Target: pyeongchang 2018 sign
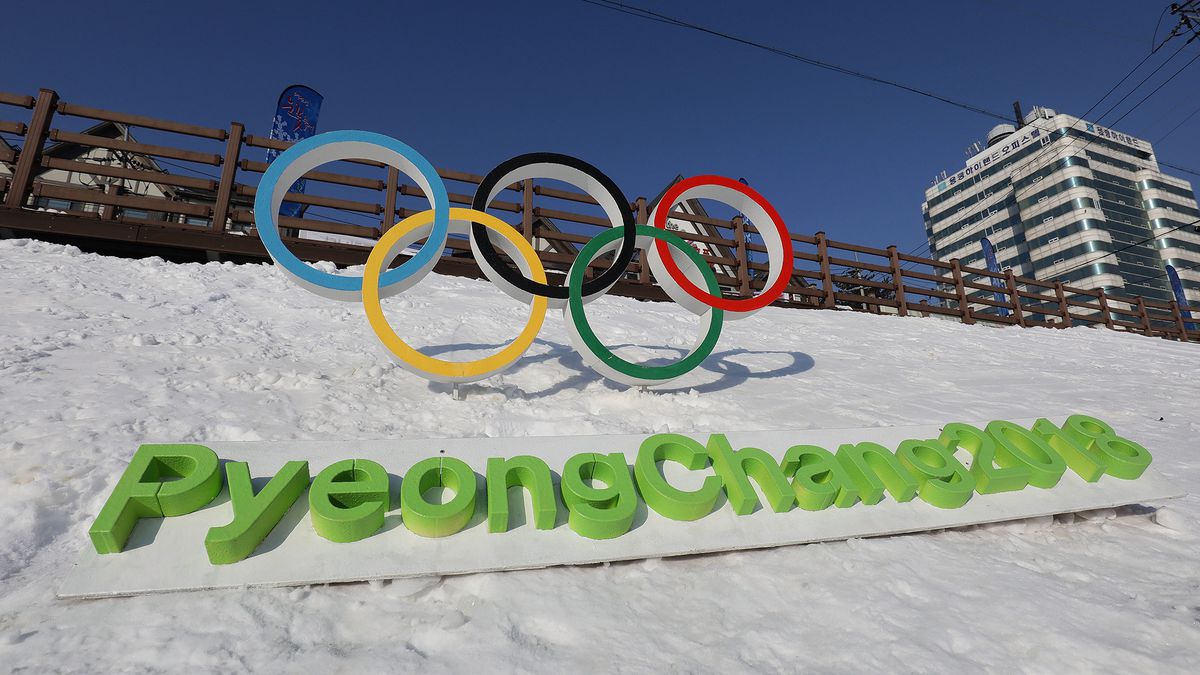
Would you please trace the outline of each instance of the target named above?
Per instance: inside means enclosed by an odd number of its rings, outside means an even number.
[[[529,568],[734,550],[918,531],[1115,506],[1177,496],[1177,492],[1149,468],[1151,454],[1095,417],[1074,415],[1065,419],[860,429],[677,434],[332,442],[269,442],[144,445],[139,447],[88,531],[92,542],[59,592],[62,597],[92,597],[207,588],[301,584]]]

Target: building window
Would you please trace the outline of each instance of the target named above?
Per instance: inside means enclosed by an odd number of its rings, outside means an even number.
[[[64,211],[72,210],[74,203],[68,200],[52,198],[39,198],[36,203],[38,207],[48,209]]]

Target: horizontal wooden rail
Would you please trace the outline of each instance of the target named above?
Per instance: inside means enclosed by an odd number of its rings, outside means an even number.
[[[866,305],[879,306],[898,307],[897,301],[882,298],[874,296],[870,296],[841,292],[835,292],[835,299],[840,302],[857,303]]]
[[[930,289],[915,287],[906,287],[906,293],[910,294],[923,295],[951,301],[957,300],[957,294]]]
[[[217,189],[217,180],[207,179],[153,171],[133,169],[117,166],[43,156],[41,164],[44,168],[61,170],[71,172],[125,179],[149,183],[212,191]]]
[[[387,186],[383,180],[325,172],[311,171],[304,174],[305,180],[363,188],[381,191]],[[244,159],[239,161],[239,168],[244,171],[256,173],[262,173],[266,171],[267,163]]]
[[[851,268],[878,272],[886,274],[891,274],[891,268],[887,266],[873,264],[847,259],[834,257],[830,256],[829,260],[830,264]]]
[[[37,183],[34,188],[34,195],[43,197],[155,211],[205,217],[211,216],[211,208],[203,205],[157,198],[128,195],[111,194],[102,191],[43,183]]]
[[[1003,281],[1007,278],[1004,273],[995,273],[988,270],[962,266],[960,271],[965,275],[975,275],[981,277],[997,279]],[[1017,279],[1019,283],[1023,283],[1025,279],[1022,277]]]
[[[575,192],[535,185],[533,189],[533,194],[582,203],[597,205],[599,203],[589,195],[585,193]],[[626,208],[632,208],[627,206]]]
[[[515,202],[499,201],[494,200],[488,205],[488,209],[493,209],[511,212],[521,212],[521,205]],[[469,206],[473,203],[473,195],[462,193],[447,192],[448,201],[454,204],[458,204]],[[425,193],[418,186],[403,184],[398,186],[400,195],[425,198]]]
[[[1001,308],[1012,310],[1012,306],[1010,302],[1006,301],[997,301],[993,299],[973,297],[969,300],[971,304],[978,304],[990,307]]]
[[[224,129],[219,129],[158,119],[141,115],[122,113],[62,102],[57,104],[57,112],[62,115],[82,117],[92,119],[111,122],[193,136],[223,141],[228,137],[228,131]]]
[[[906,279],[918,279],[939,284],[952,284],[953,280],[942,276],[928,274],[908,269],[904,269],[902,272],[902,276]]]
[[[194,162],[211,165],[219,165],[223,162],[221,155],[156,145],[79,133],[68,132],[58,129],[52,129],[49,135],[50,139],[57,142],[78,144],[88,147],[111,149]]]
[[[4,92],[0,92],[0,104],[26,108],[33,108],[36,101],[35,97],[27,95],[21,95]]]
[[[832,278],[835,283],[841,283],[847,286],[854,287],[860,286],[887,290],[891,290],[895,287],[890,283],[880,282],[861,278],[838,275],[834,274]]]
[[[968,281],[963,280],[963,286],[967,288],[985,292],[992,292],[1007,293],[1007,289],[1006,286],[996,286]]]
[[[960,316],[961,312],[959,309],[929,304],[913,303],[909,302],[906,306],[910,312],[928,312],[936,314],[952,316]]]
[[[887,259],[890,255],[888,251],[884,249],[878,249],[870,247],[828,240],[826,245],[832,249],[844,250],[862,254],[879,256]]]
[[[573,213],[539,207],[534,207],[533,212],[534,216],[580,223],[605,227],[611,227],[612,223],[608,219],[604,218]]]
[[[992,314],[976,312],[972,312],[972,317],[974,320],[1009,325],[1018,325],[1018,320],[1011,315],[1009,316],[1001,316],[997,314]]]
[[[288,193],[286,201],[317,206],[340,209],[360,213],[369,213],[375,215],[383,213],[383,208],[380,204],[374,203],[325,197],[303,193]],[[235,190],[237,194],[254,198],[258,191],[255,187],[246,185],[237,185]]]

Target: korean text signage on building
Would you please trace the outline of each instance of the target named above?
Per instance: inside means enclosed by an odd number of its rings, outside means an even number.
[[[1052,142],[1054,134],[1038,128],[1034,128],[1020,134],[1015,134],[1003,140],[1001,144],[988,149],[972,157],[968,160],[964,169],[938,182],[938,193],[964,182],[994,164],[1002,161],[1016,152],[1034,142],[1043,146]],[[1136,138],[1092,123],[1079,120],[1071,128],[1082,121],[1088,133],[1111,141],[1123,143],[1139,150],[1143,149],[1144,142]],[[1065,133],[1060,128],[1059,133]]]
[[[940,192],[964,182],[984,170],[1016,153],[1020,149],[1026,147],[1035,142],[1040,145],[1045,145],[1051,142],[1050,136],[1043,133],[1041,129],[1034,128],[1020,135],[1014,135],[1005,139],[999,146],[994,146],[983,153],[975,156],[968,160],[966,167],[954,175],[949,176],[938,184],[938,191]]]
[[[1139,149],[1143,147],[1143,142],[1137,138],[1091,123],[1085,123],[1087,132],[1094,134],[1099,137],[1123,143]]]

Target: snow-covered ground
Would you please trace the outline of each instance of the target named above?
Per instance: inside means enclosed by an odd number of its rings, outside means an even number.
[[[643,562],[325,587],[188,593],[93,601],[59,601],[54,589],[87,541],[87,528],[134,448],[142,441],[404,438],[827,428],[1033,417],[1074,412],[1095,413],[1152,450],[1158,470],[1192,493],[1200,476],[1200,346],[1085,328],[1067,330],[972,327],[942,320],[772,309],[727,326],[706,366],[659,391],[643,392],[609,384],[582,365],[554,312],[527,357],[505,375],[466,387],[462,402],[389,363],[356,304],[337,304],[300,290],[270,265],[186,265],[100,257],[41,242],[8,239],[0,250],[0,671],[189,670],[557,672],[973,670],[1187,672],[1200,670],[1200,494],[1183,497],[1156,513],[1139,508],[935,533]],[[420,345],[497,345],[517,334],[525,310],[485,282],[433,276],[386,305],[399,333]],[[588,308],[604,339],[637,358],[661,343],[686,350],[698,323],[673,305],[604,297]]]

